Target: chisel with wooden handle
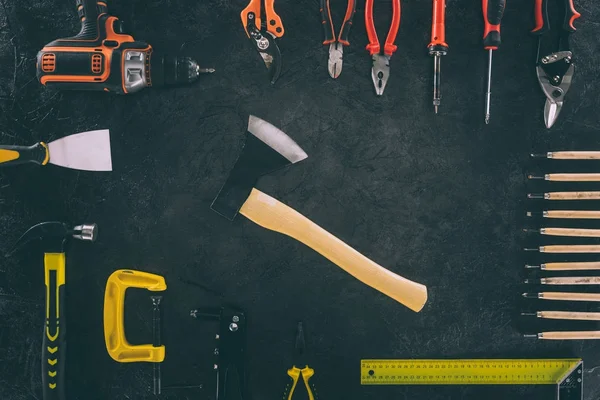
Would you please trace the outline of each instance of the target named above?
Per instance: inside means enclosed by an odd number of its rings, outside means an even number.
[[[600,321],[600,312],[582,312],[560,311],[538,311],[534,313],[521,313],[522,316],[534,316],[538,318],[545,319],[570,320],[579,320]]]
[[[526,214],[527,217],[538,217],[552,219],[600,219],[600,211],[586,210],[546,210],[539,212],[534,212],[528,211]]]
[[[600,331],[556,331],[552,332],[542,332],[535,334],[526,334],[522,336],[529,338],[535,338],[543,340],[581,340],[596,339],[600,339]]]
[[[540,292],[538,293],[523,293],[522,296],[526,298],[548,300],[571,301],[583,301],[600,302],[600,293],[582,293],[560,292]]]
[[[600,285],[600,276],[582,276],[580,277],[550,277],[530,279],[525,279],[523,283],[527,284],[557,285]]]
[[[535,153],[530,154],[532,158],[545,158],[550,159],[573,160],[600,160],[600,151],[559,151],[557,152]]]
[[[555,262],[543,263],[539,265],[525,265],[525,269],[536,269],[552,271],[564,271],[587,270],[600,270],[600,262],[596,261],[591,262]]]
[[[526,228],[522,230],[525,232],[533,232],[538,233],[542,235],[554,236],[571,237],[600,237],[600,229],[592,229],[570,228],[565,228],[545,227],[537,229]]]
[[[600,200],[600,191],[584,191],[582,192],[557,192],[535,193],[531,193],[526,196],[530,199],[553,200]]]
[[[534,248],[525,248],[524,251],[536,251],[542,253],[600,253],[600,245],[545,245]]]
[[[549,173],[551,174],[537,175],[528,174],[528,179],[533,180],[558,181],[556,182],[600,182],[600,173]]]

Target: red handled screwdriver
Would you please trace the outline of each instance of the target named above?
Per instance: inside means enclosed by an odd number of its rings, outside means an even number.
[[[488,51],[489,55],[488,64],[487,90],[486,95],[486,110],[485,121],[489,125],[490,117],[491,85],[492,67],[492,59],[493,51],[498,49],[501,43],[501,35],[500,31],[501,21],[505,10],[506,0],[482,0],[482,5],[485,29],[483,37],[484,49]]]
[[[448,51],[448,46],[445,41],[445,16],[446,0],[433,0],[433,10],[432,27],[431,42],[428,47],[430,56],[434,56],[434,91],[433,100],[434,110],[437,115],[441,100],[441,94],[440,92],[441,80],[440,76],[441,72],[441,56],[445,56]]]

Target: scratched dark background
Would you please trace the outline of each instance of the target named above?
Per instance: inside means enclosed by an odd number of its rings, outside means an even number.
[[[73,243],[68,253],[68,399],[151,399],[151,367],[147,364],[116,364],[107,354],[103,340],[102,313],[105,281],[114,269],[134,268],[165,275],[169,288],[165,295],[165,337],[167,349],[163,384],[203,384],[203,389],[165,392],[164,399],[214,399],[213,354],[215,325],[190,320],[189,309],[234,304],[248,314],[246,371],[252,399],[281,398],[290,368],[296,320],[304,321],[320,399],[552,399],[550,387],[360,387],[360,358],[475,358],[584,357],[585,399],[600,399],[600,350],[594,341],[545,342],[521,338],[521,333],[557,329],[597,329],[597,324],[581,322],[554,324],[544,321],[521,321],[519,312],[563,307],[521,300],[524,284],[523,263],[550,259],[526,259],[520,248],[542,242],[522,234],[524,209],[543,206],[525,201],[526,190],[549,190],[560,186],[527,186],[524,173],[577,168],[598,173],[598,164],[551,163],[531,165],[527,155],[531,150],[600,149],[598,3],[591,0],[574,0],[581,17],[571,41],[576,60],[574,82],[556,126],[548,132],[543,125],[543,96],[534,75],[535,39],[528,34],[533,25],[532,1],[508,1],[503,26],[503,45],[494,58],[492,122],[486,127],[483,116],[487,56],[481,47],[482,19],[479,1],[447,0],[447,38],[451,50],[442,62],[443,96],[440,116],[434,116],[431,104],[432,61],[425,50],[430,38],[431,2],[410,0],[402,3],[402,20],[388,86],[383,97],[375,97],[370,76],[371,61],[365,49],[364,2],[359,1],[340,79],[329,79],[316,0],[276,1],[286,32],[279,44],[284,58],[281,78],[274,87],[269,84],[263,64],[244,34],[238,15],[247,3],[242,0],[114,0],[109,3],[110,12],[125,21],[136,38],[150,42],[158,52],[175,49],[186,41],[185,51],[218,71],[192,86],[167,90],[151,89],[123,98],[103,93],[56,93],[42,88],[35,78],[35,54],[47,41],[76,34],[79,28],[73,0],[0,0],[0,131],[2,143],[28,145],[82,131],[104,128],[111,130],[114,172],[86,173],[57,168],[28,166],[0,171],[0,251],[5,253],[29,226],[45,220],[99,223],[100,236],[96,244]],[[417,314],[366,286],[297,241],[262,228],[241,217],[231,223],[208,208],[241,149],[248,114],[254,114],[280,127],[303,147],[310,158],[261,180],[258,187],[288,204],[390,270],[429,286],[429,303]],[[40,249],[34,246],[0,261],[0,399],[41,399],[40,356],[43,318],[43,269]],[[129,295],[126,314],[128,339],[134,343],[151,342],[151,305],[146,292]],[[389,26],[391,2],[377,0],[375,14],[382,42]],[[344,1],[331,1],[337,27],[345,10]],[[593,311],[596,306],[583,304],[571,307]]]

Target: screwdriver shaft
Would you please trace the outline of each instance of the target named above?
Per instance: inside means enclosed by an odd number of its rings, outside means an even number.
[[[485,108],[486,106],[485,117],[485,123],[489,125],[490,119],[490,114],[491,92],[492,69],[493,50],[489,49],[488,65],[487,86],[486,97]]]
[[[434,56],[434,87],[433,100],[434,110],[436,114],[438,114],[438,110],[441,103],[441,57],[439,53]]]

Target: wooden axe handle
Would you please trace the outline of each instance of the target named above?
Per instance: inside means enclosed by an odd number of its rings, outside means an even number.
[[[355,250],[296,211],[270,196],[254,188],[250,195],[241,208],[240,213],[257,224],[267,229],[279,232],[295,239],[303,243],[319,253],[362,282],[401,303],[417,313],[422,309],[427,300],[427,289],[424,285],[411,281],[392,272],[382,267]]]

